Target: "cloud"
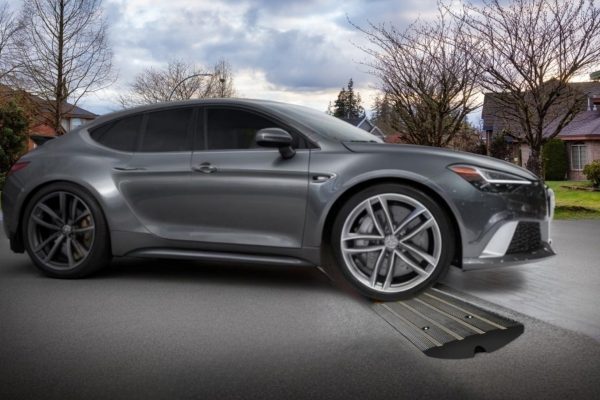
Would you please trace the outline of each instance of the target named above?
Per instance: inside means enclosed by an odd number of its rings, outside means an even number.
[[[354,78],[356,87],[368,102],[378,81],[359,64],[367,56],[352,43],[361,43],[362,38],[357,30],[348,23],[347,18],[360,25],[370,22],[391,22],[398,26],[405,26],[419,16],[429,16],[436,8],[436,0],[351,0],[343,2],[331,0],[210,0],[105,0],[105,12],[110,25],[110,35],[115,55],[114,65],[119,69],[119,80],[115,86],[99,95],[93,102],[105,109],[110,102],[110,98],[122,91],[137,73],[150,66],[163,66],[171,59],[182,59],[209,67],[222,57],[232,63],[239,93],[252,98],[255,92],[264,98],[285,97],[299,103],[324,109],[350,77]]]

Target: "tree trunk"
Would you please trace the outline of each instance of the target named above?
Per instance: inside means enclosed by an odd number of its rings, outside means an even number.
[[[531,150],[529,158],[526,164],[526,168],[530,171],[535,174],[543,180],[542,170],[541,146],[531,146]]]
[[[62,121],[62,104],[64,100],[64,70],[64,62],[63,58],[64,54],[64,9],[65,5],[63,0],[59,1],[59,20],[57,40],[57,58],[56,62],[57,72],[57,78],[55,88],[55,105],[53,122],[56,135],[59,136],[65,133],[64,129],[61,123]]]

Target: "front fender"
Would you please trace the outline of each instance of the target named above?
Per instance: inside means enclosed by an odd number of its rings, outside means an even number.
[[[408,184],[422,190],[438,200],[443,202],[445,207],[450,211],[460,233],[463,237],[463,228],[462,217],[444,189],[434,181],[422,175],[410,171],[395,169],[382,169],[380,170],[366,171],[346,180],[339,176],[319,185],[311,182],[310,198],[307,216],[307,220],[314,218],[313,222],[308,221],[304,244],[308,247],[316,247],[321,245],[323,238],[323,233],[329,228],[328,224],[333,223],[333,216],[349,196],[370,185],[385,182],[395,182]],[[321,205],[322,212],[316,215],[310,211],[317,204]]]

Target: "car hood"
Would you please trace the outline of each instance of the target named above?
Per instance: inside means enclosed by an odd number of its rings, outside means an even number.
[[[505,161],[490,157],[471,153],[435,147],[414,145],[402,144],[373,143],[363,142],[344,142],[344,146],[350,151],[358,153],[372,153],[421,154],[425,157],[429,157],[446,158],[448,165],[460,163],[472,165],[501,171],[509,173],[531,180],[540,180],[537,176],[526,169]]]

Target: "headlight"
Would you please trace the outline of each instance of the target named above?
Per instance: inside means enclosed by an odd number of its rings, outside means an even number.
[[[468,165],[453,165],[448,168],[453,171],[478,189],[487,192],[499,193],[502,192],[510,192],[523,185],[529,185],[533,183],[528,180],[512,174]]]

